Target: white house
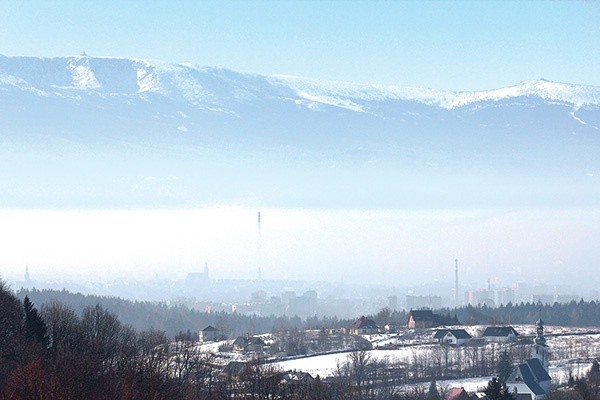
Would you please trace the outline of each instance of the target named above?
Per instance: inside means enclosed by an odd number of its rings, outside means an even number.
[[[483,338],[488,342],[510,342],[515,341],[519,333],[511,326],[494,326],[492,327],[487,327],[483,334]]]
[[[434,334],[434,339],[437,339],[440,344],[445,344],[459,346],[467,343],[473,338],[470,334],[463,329],[440,329]]]

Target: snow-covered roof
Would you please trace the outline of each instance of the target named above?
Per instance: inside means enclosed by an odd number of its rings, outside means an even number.
[[[434,335],[434,339],[440,339],[447,335],[449,333],[457,339],[469,339],[473,337],[465,330],[463,329],[438,329]]]
[[[483,335],[485,337],[506,337],[512,334],[517,337],[520,334],[511,326],[495,326],[493,327],[487,327],[484,332]]]
[[[538,382],[543,382],[551,380],[550,376],[543,366],[538,358],[533,358],[526,361],[526,363],[529,368]]]

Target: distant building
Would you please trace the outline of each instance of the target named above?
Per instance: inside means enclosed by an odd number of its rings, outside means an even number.
[[[441,344],[446,344],[450,345],[459,346],[467,343],[473,338],[470,334],[463,329],[438,329],[434,335],[434,339],[435,339]]]
[[[251,303],[256,305],[257,304],[263,304],[267,302],[267,294],[264,290],[259,290],[254,292],[251,295]]]
[[[318,295],[317,291],[313,290],[307,290],[303,295],[304,298],[312,300],[316,300],[318,299]]]
[[[283,372],[281,378],[281,383],[286,384],[291,384],[300,382],[303,383],[310,383],[316,381],[310,373],[293,370],[288,370],[290,371]]]
[[[350,334],[359,335],[364,335],[375,334],[379,333],[379,328],[377,324],[372,320],[363,316],[362,316],[352,324],[349,329]]]
[[[407,319],[407,327],[410,329],[417,329],[430,328],[441,325],[439,320],[439,316],[433,313],[432,310],[410,310]]]
[[[406,309],[440,309],[442,306],[442,300],[441,296],[426,296],[406,295]]]
[[[200,342],[218,341],[221,337],[221,331],[218,329],[214,327],[209,325],[200,331],[199,338]]]
[[[205,263],[204,270],[203,272],[189,272],[186,278],[186,283],[188,287],[192,288],[200,286],[206,286],[210,284],[209,274],[208,269],[208,265],[209,264]]]
[[[260,337],[244,336],[239,336],[241,337],[236,338],[233,344],[233,351],[240,352],[261,352],[265,350],[266,344]]]
[[[510,302],[514,302],[515,298],[515,293],[513,292],[515,291],[510,288],[501,288],[493,291],[494,299],[494,301],[496,305],[505,305],[509,303]]]
[[[489,307],[494,307],[497,305],[493,299],[494,295],[491,290],[470,290],[465,293],[465,300],[467,304],[472,305],[485,305]]]
[[[484,332],[482,337],[488,342],[510,342],[515,341],[519,333],[511,326],[494,326],[492,327],[487,327]]]
[[[236,380],[243,374],[247,367],[247,362],[235,361],[231,361],[223,368],[223,372],[231,379]]]
[[[296,292],[294,291],[288,290],[281,294],[282,303],[285,305],[289,305],[290,300],[296,298]]]

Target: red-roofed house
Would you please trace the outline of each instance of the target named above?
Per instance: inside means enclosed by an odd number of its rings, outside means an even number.
[[[372,320],[363,316],[362,316],[354,322],[350,327],[350,334],[359,335],[366,335],[375,334],[379,333],[379,328],[377,324]]]
[[[470,397],[468,393],[462,387],[460,388],[454,387],[456,388],[451,388],[447,395],[446,400],[470,400]]]

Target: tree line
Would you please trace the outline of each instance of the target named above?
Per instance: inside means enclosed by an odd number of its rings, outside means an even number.
[[[543,304],[539,302],[523,302],[516,304],[510,303],[496,307],[490,307],[486,305],[470,305],[454,308],[441,308],[433,311],[441,316],[443,320],[454,322],[446,325],[488,325],[511,324],[533,324],[542,315],[544,322],[549,325],[588,327],[600,327],[600,301],[586,301],[582,299],[579,301],[572,301],[565,303]],[[369,317],[380,325],[405,326],[409,310],[392,310],[386,307]]]
[[[278,316],[272,315],[266,316],[248,315],[232,312],[206,312],[180,305],[170,305],[165,302],[133,301],[115,297],[91,295],[84,295],[80,293],[72,293],[65,290],[53,290],[21,289],[16,292],[16,296],[20,299],[27,297],[36,304],[43,304],[57,302],[68,306],[74,310],[77,315],[81,315],[85,308],[100,305],[106,310],[114,314],[124,323],[138,330],[152,329],[164,331],[170,339],[178,335],[187,334],[191,338],[196,338],[198,331],[209,325],[216,327],[226,335],[231,338],[242,335],[289,330],[294,330],[348,327],[353,321],[346,319],[340,319],[334,316],[326,316],[320,317],[314,316],[303,319],[297,316]]]
[[[114,297],[91,295],[54,290],[19,289],[16,294],[21,301],[26,296],[35,304],[58,302],[68,305],[80,316],[84,308],[98,304],[118,317],[120,321],[138,330],[154,329],[164,331],[171,339],[177,335],[189,333],[188,337],[196,337],[198,331],[209,325],[215,326],[230,337],[251,334],[292,330],[331,328],[347,328],[354,321],[333,316],[313,316],[303,319],[297,316],[263,316],[224,312],[206,312],[179,305],[170,305],[164,302],[132,301]],[[600,326],[600,302],[579,300],[566,303],[543,304],[539,303],[523,303],[502,305],[494,308],[483,305],[469,305],[453,309],[447,308],[433,311],[449,322],[458,322],[465,325],[484,324],[530,324],[537,320],[541,311],[544,321],[550,325],[573,326]],[[402,327],[406,325],[408,311],[385,308],[370,316],[381,326]]]

